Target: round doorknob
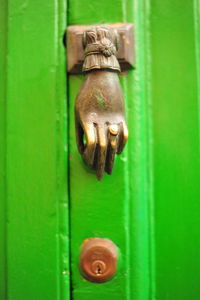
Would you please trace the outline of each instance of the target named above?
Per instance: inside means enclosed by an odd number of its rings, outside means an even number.
[[[92,282],[101,283],[105,282],[111,279],[114,275],[116,271],[117,263],[117,248],[115,244],[111,240],[103,238],[91,238],[93,239],[88,239],[83,242],[80,258],[80,267],[82,275],[88,280]]]

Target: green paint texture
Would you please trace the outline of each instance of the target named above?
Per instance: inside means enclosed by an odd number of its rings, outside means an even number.
[[[3,10],[5,23],[6,45],[3,50],[4,58],[6,58],[3,87],[6,85],[5,101],[1,101],[1,113],[6,123],[2,125],[2,119],[0,126],[4,126],[5,138],[6,142],[4,160],[4,173],[6,177],[6,191],[3,196],[4,204],[4,225],[6,233],[4,240],[5,247],[3,265],[6,270],[3,275],[4,279],[0,278],[1,284],[1,299],[19,300],[69,299],[68,239],[67,178],[66,131],[66,75],[65,50],[63,44],[63,34],[66,27],[65,1],[27,1],[21,0],[13,1],[9,0],[3,4],[8,8]],[[2,170],[0,174],[2,180]]]
[[[200,238],[199,233],[200,211],[200,201],[199,128],[199,89],[197,69],[199,65],[199,57],[197,61],[195,48],[199,46],[199,38],[195,32],[195,15],[198,13],[193,1],[187,0],[182,3],[178,1],[161,1],[155,0],[151,2],[150,26],[151,60],[151,73],[150,82],[151,86],[153,139],[153,173],[154,179],[153,183],[154,197],[155,229],[156,265],[156,299],[164,300],[171,299],[191,299],[195,300],[199,299],[200,289],[199,281],[200,275]]]
[[[1,77],[0,84],[0,299],[6,299],[6,198],[5,200],[6,192],[6,183],[5,172],[6,144],[6,133],[5,135],[6,127],[6,120],[5,116],[6,108],[6,48],[7,42],[6,44],[7,36],[6,34],[7,30],[7,5],[6,1],[2,0],[0,2],[0,46],[1,44],[0,51],[0,79]]]
[[[117,156],[112,176],[105,174],[101,182],[97,181],[95,174],[85,166],[77,150],[75,137],[74,120],[74,102],[83,80],[83,76],[68,75],[69,83],[68,89],[69,95],[69,124],[70,136],[69,145],[70,161],[69,165],[70,183],[70,204],[71,258],[72,299],[79,300],[88,299],[131,299],[144,300],[149,298],[148,234],[147,191],[146,183],[147,179],[146,145],[145,134],[145,99],[141,94],[141,85],[144,79],[141,69],[136,69],[119,76],[124,94],[129,132],[129,141],[122,155]],[[79,265],[79,257],[82,242],[89,237],[109,238],[116,244],[120,253],[117,273],[113,279],[103,284],[97,284],[86,281],[80,274]],[[95,24],[102,24],[120,22],[134,22],[133,13],[134,6],[132,1],[97,1],[92,3],[86,0],[82,1],[69,1],[68,12],[68,25]],[[142,55],[138,54],[138,64],[142,68]],[[138,53],[143,46],[142,41],[138,40],[139,44],[137,49]],[[141,76],[140,81],[135,83],[136,76]]]
[[[48,1],[0,0],[0,43],[0,69],[2,74],[0,84],[0,251],[0,299],[5,300],[88,300],[92,299],[133,300],[198,300],[200,292],[200,239],[199,235],[200,213],[199,157],[200,65],[200,6],[198,0],[173,1],[169,0],[123,0],[109,1],[69,0],[67,6],[64,0]],[[129,140],[123,153],[117,156],[112,176],[105,174],[102,181],[97,181],[95,174],[84,165],[76,146],[74,123],[74,102],[83,80],[83,75],[68,75],[66,92],[66,61],[63,37],[67,25],[102,24],[117,22],[134,22],[136,59],[135,69],[119,75],[124,94],[129,132]],[[79,273],[79,255],[82,242],[89,237],[101,237],[111,239],[119,249],[118,269],[115,277],[107,283],[97,284],[86,281]],[[101,94],[96,99],[102,105]]]
[[[71,244],[72,299],[142,299],[175,300],[190,299],[197,300],[199,296],[200,242],[198,226],[200,218],[199,155],[199,63],[199,1],[188,1],[181,2],[152,0],[146,1],[98,1],[91,3],[77,0],[69,2],[68,24],[99,24],[119,22],[133,22],[135,26],[136,44],[136,65],[134,70],[120,76],[125,98],[129,132],[129,141],[123,154],[117,158],[112,176],[105,175],[102,182],[97,182],[93,172],[85,167],[76,149],[73,112],[74,100],[83,80],[83,76],[69,76],[70,149],[70,204]],[[118,272],[113,280],[101,285],[87,282],[79,275],[78,262],[81,243],[86,238],[95,236],[109,238],[116,243],[121,253]]]

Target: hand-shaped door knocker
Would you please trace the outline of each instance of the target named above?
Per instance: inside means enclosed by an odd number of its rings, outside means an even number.
[[[88,167],[96,170],[97,178],[101,179],[104,171],[111,175],[116,153],[120,154],[125,146],[128,136],[128,132],[125,120],[123,97],[118,76],[120,71],[120,67],[116,56],[116,52],[118,48],[118,36],[115,30],[102,27],[96,27],[84,32],[83,37],[83,44],[85,56],[82,70],[86,76],[83,84],[76,98],[75,111],[75,116],[77,143],[79,151]],[[84,134],[86,141],[84,143]]]

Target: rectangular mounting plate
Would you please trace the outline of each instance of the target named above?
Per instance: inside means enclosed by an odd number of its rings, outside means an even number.
[[[95,26],[100,26],[98,25],[79,25],[81,26],[72,25],[67,28],[67,32],[65,40],[67,47],[67,69],[70,74],[78,74],[82,73],[82,66],[84,58],[84,50],[82,44],[82,40],[83,32],[88,29]],[[104,24],[103,26],[110,28],[113,28],[117,30],[119,35],[119,49],[117,53],[117,58],[120,64],[121,70],[122,72],[133,68],[135,62],[134,39],[134,35],[133,24],[127,23],[116,23],[114,24]]]

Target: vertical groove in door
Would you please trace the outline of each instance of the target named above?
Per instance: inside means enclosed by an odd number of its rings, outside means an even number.
[[[69,237],[68,254],[69,268],[68,266],[69,274],[69,290],[70,292],[69,299],[73,299],[72,290],[72,276],[71,257],[71,250],[72,252],[71,245],[71,232],[72,234],[71,227],[71,172],[70,165],[71,167],[70,160],[71,147],[70,136],[70,123],[71,119],[70,110],[70,94],[69,79],[69,75],[67,71],[67,65],[68,61],[67,60],[67,55],[66,57],[66,75],[67,73],[66,80],[66,84],[67,88],[66,92],[67,96],[67,101],[66,105],[67,109],[67,119],[66,117],[67,125],[67,150],[68,166],[67,170],[68,176],[68,224],[69,228],[68,233]],[[69,25],[69,18],[70,0],[66,0],[66,7],[67,5],[66,14],[66,30]],[[66,48],[67,51],[67,44],[65,44]]]
[[[0,68],[1,72],[0,89],[0,244],[1,242],[0,251],[0,299],[6,300],[6,79],[7,63],[6,59],[7,55],[6,56],[7,48],[7,21],[8,23],[7,14],[7,1],[1,0],[0,3],[0,45],[1,43],[0,52]]]
[[[198,100],[199,122],[199,140],[200,138],[200,2],[197,0],[193,0],[194,6],[194,21],[195,39],[195,44],[196,58],[197,76],[198,94]]]
[[[131,80],[132,84],[127,86],[126,90],[127,104],[129,108],[129,129],[132,134],[132,138],[129,142],[128,149],[129,173],[130,175],[128,187],[130,191],[130,261],[131,274],[130,299],[153,299],[154,272],[153,235],[153,230],[152,195],[152,176],[151,131],[151,106],[149,74],[150,70],[150,47],[148,22],[149,20],[149,12],[148,1],[138,1],[136,0],[133,7],[135,34],[136,63],[132,78]]]
[[[68,134],[68,106],[67,108],[68,91],[66,65],[66,49],[64,45],[64,37],[67,24],[67,1],[63,0],[57,0],[55,9],[56,21],[55,31],[57,31],[57,39],[55,46],[57,53],[57,60],[56,67],[57,65],[56,92],[56,106],[57,124],[56,123],[57,148],[57,213],[59,217],[58,220],[58,239],[57,243],[58,247],[58,255],[59,265],[57,270],[59,291],[58,298],[60,300],[70,300],[70,236],[69,213],[69,172],[68,155],[69,151]]]
[[[155,270],[156,272],[155,263],[155,226],[154,205],[153,166],[153,134],[152,113],[152,109],[151,82],[152,63],[151,52],[151,38],[150,40],[151,32],[150,22],[151,10],[151,1],[149,0],[140,1],[136,0],[135,5],[136,40],[136,61],[137,65],[136,66],[135,79],[138,101],[141,102],[142,118],[141,127],[143,138],[143,151],[141,152],[143,155],[143,164],[144,184],[140,187],[143,192],[143,208],[144,218],[146,221],[145,228],[146,226],[146,264],[144,276],[142,276],[145,289],[144,294],[145,292],[144,298],[153,300],[156,299]],[[144,260],[142,256],[138,260],[142,262]],[[142,291],[142,284],[139,289]]]

